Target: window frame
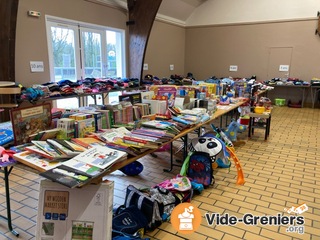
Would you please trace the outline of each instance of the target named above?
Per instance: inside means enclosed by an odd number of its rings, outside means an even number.
[[[75,34],[74,38],[75,42],[75,48],[76,80],[79,80],[85,78],[84,59],[83,49],[82,48],[83,44],[82,33],[84,31],[89,31],[101,33],[101,58],[106,57],[107,59],[107,31],[111,31],[116,32],[116,39],[117,37],[116,45],[117,51],[121,52],[117,55],[122,57],[117,59],[117,72],[121,72],[114,78],[122,78],[126,77],[126,61],[127,63],[126,54],[126,40],[125,29],[121,29],[89,23],[63,18],[47,15],[46,14],[45,19],[47,37],[49,64],[50,78],[50,82],[56,82],[54,64],[53,49],[51,37],[51,27],[58,27],[69,28],[73,30]],[[101,62],[107,79],[108,62]]]

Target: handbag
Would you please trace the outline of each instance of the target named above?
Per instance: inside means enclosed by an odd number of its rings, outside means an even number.
[[[160,204],[157,200],[153,199],[144,193],[140,191],[132,185],[129,185],[126,191],[125,204],[124,204],[126,208],[127,208],[132,205],[136,206],[145,216],[147,220],[148,224],[147,225],[146,230],[153,230],[159,226],[161,225],[162,221],[163,207],[164,209],[163,204]]]

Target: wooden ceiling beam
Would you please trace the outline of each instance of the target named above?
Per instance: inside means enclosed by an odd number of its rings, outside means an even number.
[[[129,30],[129,78],[138,78],[140,81],[142,78],[143,66],[147,44],[154,21],[162,0],[128,0],[127,2],[129,17],[127,23]]]

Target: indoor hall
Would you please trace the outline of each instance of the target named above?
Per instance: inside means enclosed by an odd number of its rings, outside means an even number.
[[[279,213],[284,214],[284,209],[306,203],[309,209],[302,215],[305,217],[304,234],[287,233],[285,226],[246,226],[240,223],[236,227],[221,226],[209,227],[204,218],[198,231],[190,235],[178,234],[169,223],[165,222],[158,228],[152,232],[146,233],[150,238],[162,240],[167,239],[225,239],[310,239],[315,240],[320,238],[320,224],[318,220],[320,215],[319,202],[319,172],[320,168],[318,148],[320,139],[315,133],[319,132],[319,123],[320,111],[309,108],[301,108],[275,107],[272,114],[272,121],[270,135],[267,141],[264,141],[264,131],[256,130],[254,136],[243,145],[236,147],[236,153],[240,160],[245,176],[246,183],[242,186],[236,185],[236,172],[233,162],[230,169],[219,169],[214,171],[215,181],[214,187],[203,190],[202,195],[195,195],[191,201],[204,213],[211,212],[226,213],[240,217],[247,213],[251,213],[259,216],[264,215],[275,215]],[[19,239],[27,240],[35,238],[39,183],[40,176],[19,164],[13,168],[10,178],[10,183],[13,227],[20,233]],[[140,160],[144,165],[145,169],[139,176],[133,177],[125,176],[122,172],[117,171],[108,176],[109,180],[115,181],[114,206],[118,206],[124,203],[125,189],[130,184],[139,187],[148,187],[156,184],[179,173],[180,169],[176,166],[171,173],[166,173],[161,170],[169,167],[169,155],[158,153],[157,159],[149,155]],[[8,229],[5,221],[1,220],[0,229],[0,239],[16,239]],[[1,183],[1,213],[6,215],[5,196],[3,183]]]

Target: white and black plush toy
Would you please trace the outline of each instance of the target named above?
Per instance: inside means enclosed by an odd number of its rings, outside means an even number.
[[[214,162],[216,158],[217,155],[223,150],[223,146],[221,142],[217,138],[207,137],[200,137],[192,139],[190,146],[190,150],[192,151],[205,152],[209,154],[211,158],[212,162]]]

